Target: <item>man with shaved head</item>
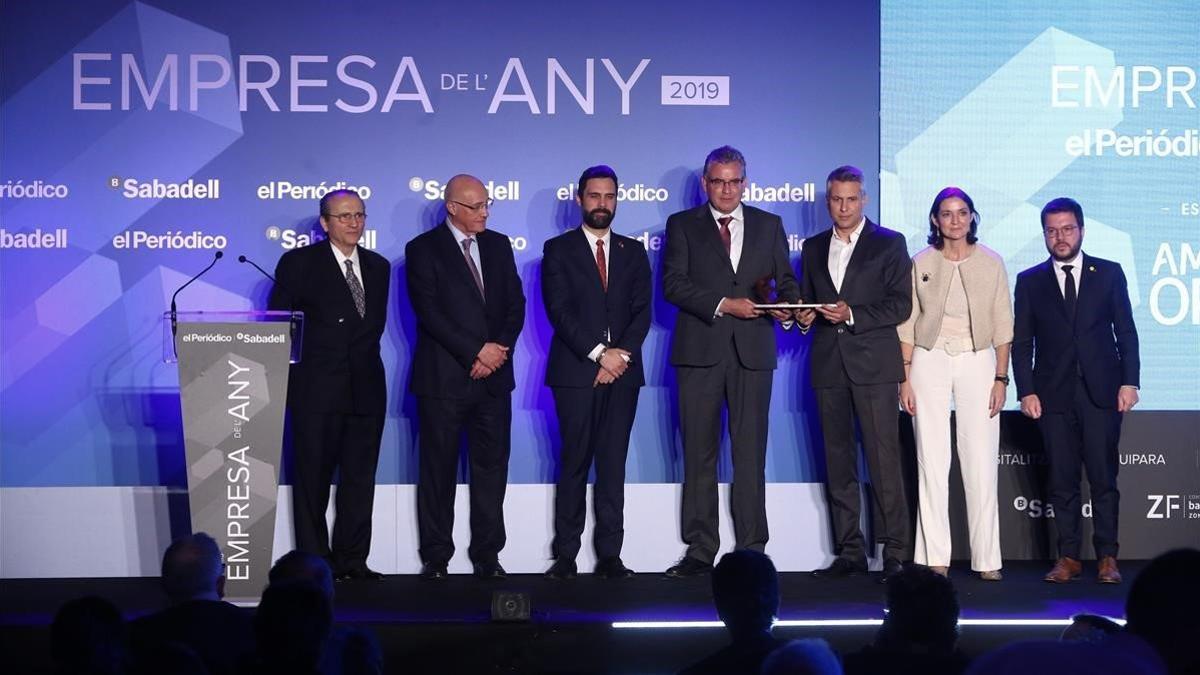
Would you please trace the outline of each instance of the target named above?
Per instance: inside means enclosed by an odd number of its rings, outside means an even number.
[[[497,557],[505,542],[503,507],[510,451],[511,393],[515,386],[511,354],[524,322],[525,299],[508,236],[486,228],[492,202],[483,183],[471,175],[456,175],[446,184],[444,222],[411,240],[406,247],[406,272],[410,302],[416,315],[418,335],[409,387],[418,400],[419,462],[417,508],[423,579],[444,579],[454,550],[452,533],[460,437],[466,432],[469,463],[471,542],[468,551],[477,578],[500,578],[507,576]]]

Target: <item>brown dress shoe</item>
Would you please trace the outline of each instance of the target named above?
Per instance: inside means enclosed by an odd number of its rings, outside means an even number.
[[[1082,566],[1079,560],[1064,556],[1059,558],[1051,570],[1044,578],[1045,581],[1055,583],[1066,583],[1079,576],[1082,571]]]
[[[1098,582],[1106,584],[1119,584],[1123,581],[1118,568],[1116,560],[1114,556],[1104,556],[1099,560],[1098,567]]]

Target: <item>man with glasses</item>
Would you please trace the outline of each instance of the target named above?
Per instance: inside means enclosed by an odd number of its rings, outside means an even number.
[[[765,496],[765,456],[773,371],[777,365],[776,336],[771,315],[756,308],[758,291],[773,280],[780,302],[795,302],[799,296],[780,217],[741,203],[747,165],[740,151],[726,145],[712,151],[705,159],[702,184],[708,199],[703,205],[671,215],[666,225],[667,241],[663,258],[663,286],[665,298],[678,308],[669,361],[677,369],[680,426],[683,443],[684,467],[681,533],[687,549],[682,559],[666,571],[667,577],[689,577],[709,573],[719,546],[718,521],[717,462],[722,426],[722,407],[727,409],[734,472],[731,498],[736,548],[763,552],[768,536]],[[775,319],[791,318],[787,313],[775,311]]]
[[[1080,204],[1064,196],[1047,202],[1040,215],[1049,260],[1019,273],[1015,285],[1013,367],[1022,413],[1038,422],[1049,467],[1049,500],[1053,508],[1058,540],[1058,559],[1044,580],[1061,584],[1081,575],[1081,533],[1080,464],[1086,469],[1091,494],[1094,552],[1098,560],[1098,582],[1114,584],[1122,581],[1116,562],[1119,493],[1117,488],[1118,448],[1122,415],[1138,402],[1139,348],[1125,276],[1118,263],[1081,254],[1085,222]]]
[[[471,541],[468,552],[476,577],[487,579],[507,576],[497,557],[506,540],[503,511],[510,451],[511,393],[515,386],[511,354],[524,323],[525,298],[508,237],[486,227],[492,202],[483,183],[471,175],[457,175],[446,184],[445,198],[446,219],[436,227],[412,239],[405,248],[408,294],[417,320],[417,343],[413,355],[410,387],[418,402],[419,476],[417,490],[417,510],[423,579],[445,579],[454,548],[452,533],[460,437],[466,432],[469,463]]]
[[[305,312],[305,329],[300,362],[290,368],[288,395],[293,444],[293,517],[297,548],[326,558],[337,579],[380,579],[380,574],[368,568],[375,478],[387,396],[384,367],[380,355],[380,341],[386,321],[391,268],[387,259],[358,245],[365,229],[366,215],[363,201],[354,190],[334,190],[320,200],[320,224],[328,238],[284,254],[278,262],[269,305],[271,309]],[[336,469],[339,476],[331,543],[325,519],[331,482]]]

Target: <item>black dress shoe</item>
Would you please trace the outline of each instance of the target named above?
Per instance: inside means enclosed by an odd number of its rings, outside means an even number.
[[[865,563],[859,564],[848,559],[839,557],[837,558],[827,567],[814,570],[810,573],[815,577],[822,578],[842,578],[856,575],[866,573],[867,568]]]
[[[880,579],[880,583],[886,583],[893,577],[903,571],[903,564],[898,558],[887,558],[884,562],[882,574]]]
[[[577,566],[575,561],[564,558],[558,558],[544,574],[546,579],[561,580],[575,579],[577,576]]]
[[[594,569],[594,575],[604,579],[620,579],[634,577],[634,572],[625,566],[619,557],[607,558],[600,560]]]
[[[423,564],[420,574],[421,578],[427,580],[442,580],[446,579],[448,575],[446,562],[427,562]]]
[[[336,581],[359,581],[361,580],[374,581],[382,580],[385,575],[365,567],[355,568],[344,571],[338,574],[335,578]]]
[[[685,556],[678,563],[667,569],[665,573],[667,577],[674,578],[685,578],[703,575],[711,573],[713,567],[710,563],[706,563],[695,558]]]
[[[475,563],[473,573],[476,578],[481,579],[503,579],[507,577],[507,573],[497,561],[491,562]]]

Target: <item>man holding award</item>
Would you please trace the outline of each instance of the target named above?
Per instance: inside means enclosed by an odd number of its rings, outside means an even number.
[[[667,240],[663,260],[664,298],[679,308],[670,351],[670,362],[677,370],[684,467],[681,531],[687,549],[683,558],[665,573],[671,577],[688,577],[709,573],[719,546],[718,523],[717,465],[723,407],[727,408],[733,466],[732,511],[737,549],[763,550],[768,539],[765,499],[765,459],[772,380],[777,358],[773,318],[788,319],[791,313],[781,309],[765,310],[756,304],[755,292],[773,281],[780,301],[790,304],[798,298],[798,284],[788,259],[788,249],[780,217],[741,203],[747,168],[742,153],[726,145],[711,152],[705,160],[702,184],[709,200],[703,205],[671,215],[666,224]]]

